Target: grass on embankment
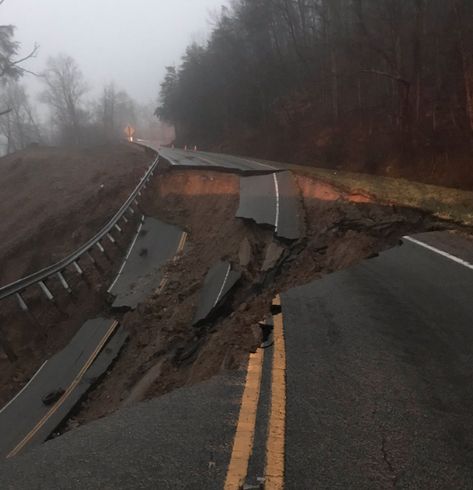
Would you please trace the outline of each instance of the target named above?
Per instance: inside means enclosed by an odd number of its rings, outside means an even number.
[[[468,226],[473,226],[473,192],[425,184],[400,178],[393,178],[357,173],[295,165],[289,165],[290,169],[296,173],[310,178],[314,178],[331,185],[345,192],[364,195],[371,199],[380,203],[420,209],[433,214],[434,216]]]

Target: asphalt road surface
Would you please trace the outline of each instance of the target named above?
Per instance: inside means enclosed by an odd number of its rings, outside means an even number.
[[[225,261],[218,261],[207,273],[199,298],[199,302],[196,313],[194,317],[193,324],[195,325],[205,320],[222,302],[241,277],[241,273],[232,270],[231,264]]]
[[[66,348],[47,361],[19,394],[0,411],[0,456],[13,456],[32,446],[42,443],[62,421],[87,390],[106,370],[117,355],[128,335],[113,320],[103,319],[96,319],[86,322]],[[47,405],[43,401],[50,393],[52,397]]]
[[[286,471],[286,489],[406,488],[427,489],[473,489],[473,270],[425,247],[406,240],[404,245],[354,267],[282,294],[282,307],[285,325],[287,360]]]
[[[184,232],[175,226],[167,224],[153,218],[146,218],[139,230],[120,271],[115,281],[109,289],[109,293],[116,297],[112,307],[117,308],[127,307],[133,309],[152,294],[153,290],[157,289],[162,279],[160,268],[178,252],[183,243]]]
[[[282,314],[274,317],[273,346],[251,354],[247,372],[237,372],[173,392],[153,401],[123,410],[0,464],[3,487],[13,489],[88,488],[238,489],[227,485],[231,470],[246,473],[245,482],[255,485],[266,475],[268,488],[282,489],[281,485],[270,485],[269,480],[283,479],[285,489],[377,489],[381,488],[450,489],[472,489],[473,485],[473,273],[470,242],[455,235],[431,234],[405,238],[403,245],[357,265],[281,295]],[[231,269],[222,261],[209,276],[208,305],[224,294]],[[1,434],[8,434],[8,427],[0,427]],[[442,243],[449,251],[435,248]],[[248,451],[248,461],[241,458]]]
[[[28,490],[75,489],[79,490],[152,489],[167,490],[190,489],[221,490],[224,486],[244,381],[245,373],[240,371],[224,376],[218,376],[207,382],[195,386],[177,390],[158,399],[134,406],[66,434],[11,460],[0,462],[1,488]]]
[[[290,172],[286,171],[259,176],[240,177],[240,204],[236,216],[240,218],[250,219],[258,223],[273,227],[277,236],[289,240],[296,240],[300,238],[300,196],[293,178]]]
[[[149,147],[156,151],[173,166],[177,166],[185,168],[197,168],[211,170],[218,170],[250,175],[268,173],[285,169],[282,165],[272,162],[267,162],[228,155],[186,150],[166,148],[160,148],[151,142],[141,141],[139,143]]]

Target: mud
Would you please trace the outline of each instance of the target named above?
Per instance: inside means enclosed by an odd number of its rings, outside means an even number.
[[[1,158],[2,178],[0,189],[2,204],[0,213],[0,286],[38,270],[62,258],[93,236],[123,203],[142,176],[152,160],[141,148],[119,144],[78,151],[64,149],[35,147]],[[96,250],[94,254],[100,270],[85,258],[79,262],[86,273],[84,279],[80,278],[72,268],[64,273],[74,293],[71,297],[55,279],[47,283],[57,299],[57,305],[50,304],[37,288],[30,288],[23,294],[33,313],[28,316],[21,312],[14,298],[0,302],[0,333],[18,359],[14,364],[10,363],[0,347],[0,406],[18,391],[46,359],[64,347],[78,330],[84,321],[106,311],[108,307],[106,290],[136,227],[136,223],[130,222],[123,230],[123,236],[116,236],[118,246],[106,244],[107,257]]]
[[[76,410],[64,430],[107,415],[125,405],[160,395],[185,385],[202,381],[224,370],[238,368],[262,341],[263,332],[259,324],[270,312],[272,299],[278,293],[353,264],[396,245],[403,234],[436,229],[444,225],[420,212],[374,204],[365,196],[344,194],[329,186],[305,178],[297,178],[303,205],[304,239],[294,243],[275,243],[272,231],[234,217],[239,203],[239,177],[226,173],[173,170],[160,165],[160,170],[147,190],[141,205],[142,211],[148,215],[179,226],[189,233],[185,250],[164,268],[166,284],[135,310],[118,317],[129,333],[129,341],[109,372]],[[0,358],[0,406],[19,390],[43,360],[64,346],[84,321],[99,314],[111,314],[106,292],[136,226],[131,224],[119,247],[108,249],[109,259],[98,255],[100,270],[89,264],[84,264],[87,282],[69,273],[75,296],[70,298],[56,283],[50,286],[58,296],[57,307],[48,304],[38,291],[29,291],[27,297],[36,318],[26,318],[13,303],[0,313],[9,340],[17,352],[19,360],[12,364]],[[242,273],[242,280],[211,320],[197,328],[192,326],[200,289],[207,271],[218,260],[225,260]]]
[[[281,244],[283,251],[271,271],[263,271],[268,249],[275,249],[272,231],[234,218],[238,203],[238,177],[228,174],[192,171],[162,170],[145,205],[149,214],[182,227],[189,232],[188,244],[182,255],[166,267],[168,284],[134,312],[128,313],[123,320],[130,333],[130,341],[107,378],[90,395],[73,417],[71,427],[105,416],[122,406],[166,393],[181,386],[202,381],[226,369],[236,369],[262,341],[262,330],[259,324],[270,312],[271,303],[275,294],[354,264],[396,245],[404,234],[435,229],[442,225],[419,212],[382,206],[367,202],[358,195],[348,196],[306,179],[300,187],[304,210],[306,235],[304,239],[291,245]],[[207,270],[218,259],[230,261],[234,267],[242,272],[242,281],[214,319],[198,329],[191,326],[197,303],[198,294]]]

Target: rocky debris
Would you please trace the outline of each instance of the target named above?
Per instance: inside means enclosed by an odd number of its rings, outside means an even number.
[[[266,250],[264,261],[262,267],[262,272],[267,272],[274,268],[278,263],[282,256],[285,250],[286,249],[274,241],[269,244]]]
[[[251,262],[252,260],[252,248],[249,240],[246,236],[242,241],[240,245],[239,254],[239,263],[242,268],[247,268]]]
[[[145,213],[188,230],[189,237],[185,252],[178,262],[171,261],[163,268],[168,282],[158,294],[154,294],[139,310],[125,314],[124,322],[131,339],[108,376],[88,397],[87,406],[76,415],[79,421],[84,423],[108,414],[120,406],[137,385],[141,387],[134,401],[161,395],[182,386],[202,381],[226,369],[237,369],[259,345],[271,345],[271,325],[266,320],[270,315],[275,294],[308,282],[328,273],[347,267],[380,251],[396,245],[401,236],[417,231],[425,231],[431,224],[421,213],[387,206],[323,200],[311,197],[309,188],[304,198],[306,237],[292,244],[281,244],[274,240],[272,230],[262,228],[254,223],[234,218],[238,203],[239,179],[231,174],[212,174],[213,179],[202,177],[197,171],[161,170],[148,197],[142,202]],[[216,313],[195,328],[191,328],[206,275],[219,257],[243,271],[241,277]],[[153,374],[140,383],[154,366],[159,366]]]

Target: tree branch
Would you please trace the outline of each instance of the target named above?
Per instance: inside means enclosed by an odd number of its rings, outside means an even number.
[[[9,61],[4,68],[0,73],[0,77],[4,76],[7,71],[12,68],[15,67],[22,72],[26,73],[30,73],[37,76],[37,74],[26,69],[18,65],[32,58],[36,57],[39,49],[39,45],[35,43],[35,45],[31,52],[27,55],[17,60],[13,61]]]
[[[409,81],[403,78],[398,74],[393,74],[386,72],[378,70],[370,69],[372,70],[361,70],[362,73],[366,73],[388,78],[396,81],[406,86],[410,86],[411,84]]]

